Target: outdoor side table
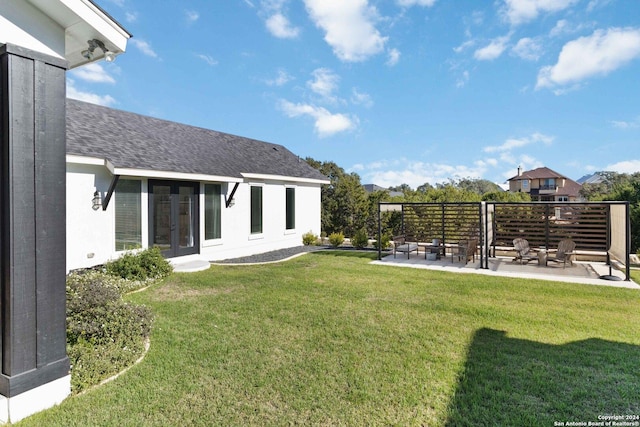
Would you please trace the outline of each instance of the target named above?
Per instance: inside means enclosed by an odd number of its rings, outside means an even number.
[[[545,250],[540,250],[537,255],[538,255],[538,264],[546,266],[547,264],[547,251]]]
[[[427,244],[420,244],[419,246],[423,247],[425,252],[425,260],[437,260],[441,258],[441,254],[444,255],[444,247],[439,245]]]

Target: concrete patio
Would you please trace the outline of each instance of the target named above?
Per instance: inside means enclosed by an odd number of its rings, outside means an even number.
[[[480,262],[477,256],[475,262],[471,261],[466,264],[452,260],[450,256],[435,261],[425,260],[423,254],[418,255],[412,254],[408,259],[406,254],[398,254],[396,258],[392,255],[388,255],[379,260],[371,262],[372,264],[433,270],[460,273],[469,273],[518,278],[526,278],[575,283],[630,288],[640,290],[640,286],[632,281],[624,281],[624,273],[613,268],[610,274],[622,278],[620,281],[599,279],[601,275],[609,275],[609,266],[604,263],[596,262],[574,262],[573,266],[564,267],[560,264],[549,263],[548,266],[538,265],[538,261],[530,261],[524,264],[514,262],[512,258],[501,257],[489,258],[489,269],[480,268]]]

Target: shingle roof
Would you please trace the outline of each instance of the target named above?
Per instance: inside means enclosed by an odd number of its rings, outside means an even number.
[[[542,167],[531,170],[522,172],[522,175],[517,175],[509,179],[508,181],[522,179],[533,179],[556,178],[566,178],[566,177],[546,167]]]
[[[242,173],[272,175],[321,180],[328,180],[325,176],[283,146],[197,127],[182,124],[109,108],[67,98],[67,154],[107,159],[117,168],[149,170],[242,178]]]

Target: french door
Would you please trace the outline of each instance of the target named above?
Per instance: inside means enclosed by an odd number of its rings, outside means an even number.
[[[199,183],[174,181],[163,181],[149,180],[149,247],[159,247],[163,255],[168,258],[198,253],[199,249],[199,214],[198,203]]]

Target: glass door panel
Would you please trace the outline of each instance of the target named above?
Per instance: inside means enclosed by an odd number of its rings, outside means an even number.
[[[195,219],[195,190],[193,186],[179,186],[179,219],[178,240],[180,249],[191,248],[195,246],[195,230],[196,224]]]
[[[167,185],[154,185],[152,190],[153,194],[152,240],[152,246],[160,248],[164,252],[171,250],[171,231],[172,227],[171,214],[171,187]]]

